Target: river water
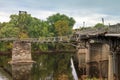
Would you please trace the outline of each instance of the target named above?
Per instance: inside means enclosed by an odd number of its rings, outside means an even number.
[[[59,53],[61,54],[48,54],[36,55],[32,56],[32,57],[35,62],[36,63],[27,63],[17,64],[11,65],[7,63],[11,60],[11,57],[9,56],[0,56],[0,80],[78,80],[75,71],[73,64],[73,59],[72,61],[71,57],[73,54],[66,53],[68,54]]]

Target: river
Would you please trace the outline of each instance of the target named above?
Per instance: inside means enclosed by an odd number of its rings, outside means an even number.
[[[73,54],[66,53],[68,54],[59,53],[61,54],[48,54],[36,55],[32,56],[32,57],[35,62],[36,63],[31,63],[17,64],[11,65],[7,63],[11,60],[11,57],[9,56],[0,56],[0,80],[78,80],[77,77],[76,73],[74,72],[73,74],[73,71],[75,71],[73,64],[73,59],[72,61],[71,57]]]

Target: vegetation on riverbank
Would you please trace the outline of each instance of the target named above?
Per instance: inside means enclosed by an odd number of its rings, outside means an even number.
[[[10,21],[8,22],[0,23],[0,38],[7,38],[11,37],[20,38],[36,38],[45,37],[62,36],[70,35],[72,34],[72,30],[74,23],[75,25],[75,20],[71,17],[69,17],[63,14],[60,14],[58,13],[48,17],[46,20],[46,21],[41,20],[37,18],[33,17],[29,14],[23,12],[22,14],[21,11],[18,15],[16,14],[11,15],[10,17]],[[72,77],[70,63],[70,59],[72,55],[70,54],[65,54],[61,53],[59,54],[48,54],[37,56],[39,55],[33,55],[33,61],[34,59],[37,63],[34,64],[33,67],[32,71],[33,79],[34,80],[44,79],[50,76],[52,76],[55,80],[60,79],[65,77],[66,80],[66,78],[69,80],[73,80]],[[46,44],[32,43],[32,51],[34,54],[34,51],[46,51],[53,50],[51,51],[64,50],[70,50],[74,49],[73,47],[68,45],[56,43],[55,44],[53,43]],[[11,51],[12,47],[12,42],[0,42],[0,51],[7,52]],[[2,57],[0,58],[2,63],[3,67],[6,67],[4,60],[7,61]]]
[[[72,34],[72,29],[75,23],[75,20],[71,17],[69,17],[63,14],[57,13],[48,17],[46,20],[42,20],[31,16],[31,15],[26,12],[20,11],[19,14],[14,14],[10,15],[10,20],[11,21],[7,22],[0,23],[0,38],[7,38],[11,37],[20,38],[34,38],[47,37],[60,36],[64,36]],[[31,49],[36,50],[36,49],[43,50],[48,50],[48,48],[54,48],[54,50],[57,46],[54,44],[53,43],[51,47],[51,43],[50,45],[42,44],[43,45],[33,44],[32,46],[33,48]],[[12,47],[12,42],[0,42],[0,51],[7,51],[11,49]]]

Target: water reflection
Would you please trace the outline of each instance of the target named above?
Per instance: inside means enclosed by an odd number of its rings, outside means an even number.
[[[71,57],[71,62],[72,74],[73,74],[74,80],[78,80],[78,77],[74,66],[73,59]]]
[[[52,54],[45,55],[35,56],[33,57],[34,61],[38,62],[37,63],[33,65],[32,72],[33,80],[73,80],[72,72],[71,72],[72,70],[70,65],[71,65],[70,61],[71,55],[69,54],[65,54],[59,53],[61,54],[50,55]]]
[[[57,54],[53,55],[54,54],[36,55],[32,56],[33,60],[37,62],[32,64],[30,63],[15,64],[11,65],[7,63],[12,59],[10,59],[11,57],[0,56],[0,66],[2,66],[2,69],[5,69],[3,73],[0,69],[0,73],[3,75],[0,75],[1,80],[74,80],[72,74],[71,64],[70,60],[71,58],[71,54],[65,54],[59,53],[61,54]],[[8,75],[10,76],[7,76]]]
[[[10,58],[7,56],[0,56],[0,80],[12,80],[11,66],[11,65],[8,64],[8,62]]]
[[[32,80],[31,77],[31,72],[32,64],[34,63],[18,63],[16,64],[12,64],[12,74],[13,80]]]
[[[10,80],[10,79],[8,79],[9,76],[7,76],[7,74],[3,74],[3,73],[6,73],[2,70],[2,68],[0,68],[0,80]],[[12,80],[12,79],[11,80]]]

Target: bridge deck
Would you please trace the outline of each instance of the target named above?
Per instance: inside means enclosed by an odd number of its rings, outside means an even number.
[[[33,42],[44,43],[50,43],[54,42],[52,43],[59,42],[63,42],[68,43],[68,42],[77,40],[74,36],[74,38],[71,36],[63,36],[59,37],[47,37],[33,38],[0,38],[0,41],[18,41],[27,42],[31,42],[35,43]]]

